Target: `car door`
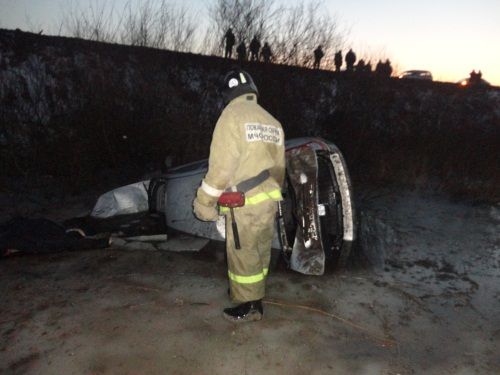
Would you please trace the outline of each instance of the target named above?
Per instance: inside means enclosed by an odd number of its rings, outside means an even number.
[[[291,190],[289,194],[293,196],[293,216],[295,220],[296,227],[292,250],[289,261],[291,268],[301,273],[313,275],[320,275],[324,273],[325,255],[320,231],[321,224],[318,212],[318,183],[317,179],[318,175],[318,162],[316,153],[314,149],[310,147],[300,147],[290,150],[287,154],[287,173],[288,189]]]
[[[320,275],[324,273],[326,264],[330,264],[337,268],[344,266],[349,255],[355,236],[355,224],[353,199],[348,171],[342,155],[336,146],[332,144],[316,140],[287,150],[287,179],[284,191],[284,200],[280,211],[282,219],[278,224],[283,252],[290,268],[298,272],[311,275]]]

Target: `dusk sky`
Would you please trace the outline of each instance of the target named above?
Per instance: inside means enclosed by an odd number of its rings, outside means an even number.
[[[364,0],[336,1],[326,0],[325,3],[337,17],[345,28],[350,29],[349,38],[353,48],[359,57],[388,56],[398,70],[421,69],[430,70],[435,79],[454,82],[466,77],[473,69],[482,71],[484,79],[495,85],[500,86],[500,0],[421,0],[416,2],[398,0]],[[42,28],[46,34],[55,33],[57,21],[62,9],[71,0],[0,0],[0,28],[19,29]],[[199,14],[204,15],[207,0],[187,0],[181,3],[200,9]],[[118,7],[127,0],[116,0]],[[80,4],[95,0],[79,0]]]

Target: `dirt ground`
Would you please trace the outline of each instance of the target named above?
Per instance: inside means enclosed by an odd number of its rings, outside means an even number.
[[[343,273],[330,272],[322,277],[303,276],[280,267],[270,274],[263,321],[236,326],[220,317],[222,308],[229,305],[223,248],[212,242],[198,253],[126,250],[121,248],[18,257],[0,260],[0,373],[13,374],[387,374],[500,374],[500,271],[499,206],[475,206],[449,202],[435,197],[393,196],[383,195],[364,196],[362,206],[363,246],[374,265],[369,268],[353,268]]]

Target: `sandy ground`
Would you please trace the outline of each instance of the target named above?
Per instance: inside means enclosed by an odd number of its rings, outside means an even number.
[[[329,273],[321,277],[309,277],[279,268],[270,274],[264,320],[244,325],[234,325],[222,319],[220,310],[228,304],[223,248],[212,242],[199,253],[182,253],[112,249],[34,256],[21,256],[0,260],[0,373],[15,374],[385,374],[500,374],[500,206],[455,203],[438,196],[424,196],[414,193],[394,194],[379,192],[361,196],[362,244],[373,266],[369,268],[355,267],[343,273]]]

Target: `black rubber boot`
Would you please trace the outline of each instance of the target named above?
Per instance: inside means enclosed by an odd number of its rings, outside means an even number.
[[[224,318],[230,321],[238,323],[243,322],[257,321],[261,320],[263,315],[263,311],[262,300],[255,301],[251,301],[244,303],[232,308],[227,308],[223,310],[223,314]]]

